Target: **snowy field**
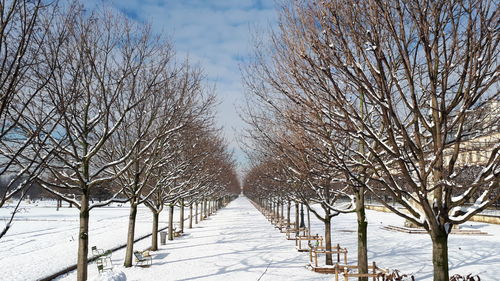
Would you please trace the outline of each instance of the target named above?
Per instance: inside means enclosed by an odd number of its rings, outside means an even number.
[[[68,266],[76,264],[76,256],[78,245],[77,239],[79,224],[79,214],[77,208],[69,208],[66,203],[56,212],[55,201],[50,203],[44,202],[22,206],[14,221],[10,230],[0,241],[0,281],[34,280],[50,275]],[[109,249],[126,243],[126,236],[128,224],[129,208],[125,205],[121,207],[115,206],[111,207],[95,208],[90,211],[89,252],[92,245],[104,249]],[[152,215],[147,207],[139,207],[137,216],[136,229],[136,238],[151,233],[152,223]],[[12,208],[0,208],[0,226],[4,227],[4,219],[11,214]],[[168,215],[165,210],[160,217],[160,227],[167,227]],[[174,222],[179,221],[178,217],[179,213],[176,209]],[[147,237],[146,241],[150,243],[150,239]]]
[[[169,241],[153,254],[154,259],[153,266],[146,268],[135,267],[126,269],[122,267],[124,249],[113,253],[114,272],[123,272],[129,280],[259,280],[331,280],[331,277],[310,272],[303,267],[308,263],[308,254],[296,252],[293,241],[289,241],[262,216],[245,197],[240,197],[215,215],[197,225],[192,229],[186,229],[186,235],[173,241]],[[75,262],[77,243],[71,239],[77,232],[77,214],[75,209],[64,208],[57,213],[54,208],[28,208],[25,213],[21,213],[8,236],[0,241],[0,280],[36,280]],[[429,235],[398,233],[380,229],[381,225],[402,225],[403,220],[393,214],[368,211],[369,228],[368,233],[369,261],[376,261],[379,266],[414,274],[417,280],[432,280],[431,243]],[[465,227],[482,230],[492,235],[486,236],[451,235],[449,240],[451,273],[469,274],[479,274],[483,280],[497,280],[500,275],[500,226],[481,223],[468,223]],[[125,242],[128,208],[113,207],[92,210],[90,244],[106,249]],[[355,263],[356,251],[356,223],[354,213],[333,218],[332,240],[349,250],[348,259]],[[149,209],[141,208],[138,216],[137,235],[147,234],[151,229]],[[320,222],[313,219],[312,232],[322,235],[323,229]],[[89,281],[98,276],[96,265],[92,263],[89,267]],[[136,243],[135,249],[146,249],[151,242],[149,238]],[[58,280],[76,280],[74,272]],[[161,227],[166,225],[166,211],[161,216]]]
[[[367,210],[368,225],[368,258],[370,263],[375,261],[379,267],[401,270],[401,272],[413,274],[417,280],[432,280],[432,244],[429,234],[411,234],[389,231],[380,228],[385,225],[403,226],[405,220],[393,214]],[[500,225],[471,222],[462,225],[461,229],[478,229],[491,235],[486,236],[474,235],[450,235],[448,244],[449,250],[449,263],[451,275],[456,274],[466,275],[470,273],[479,274],[483,281],[489,280],[493,281],[500,280]],[[356,232],[350,233],[350,231],[357,231],[356,214],[344,214],[332,219],[332,240],[349,250],[348,258],[356,260],[357,255],[357,241]],[[314,221],[312,227],[312,233],[322,233],[323,229],[321,222]]]

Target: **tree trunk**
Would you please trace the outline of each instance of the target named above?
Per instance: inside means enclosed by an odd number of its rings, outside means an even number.
[[[276,213],[276,219],[279,220],[280,214],[279,209],[279,205],[278,201],[275,205]]]
[[[126,253],[124,263],[124,267],[131,267],[132,265],[133,249],[134,243],[135,227],[137,210],[137,206],[135,203],[131,202],[131,204],[129,216],[129,221],[127,237],[127,242]]]
[[[199,221],[201,222],[203,220],[204,210],[204,201],[203,199],[200,203],[200,216]]]
[[[158,248],[158,238],[159,220],[159,213],[153,212],[153,216],[152,233],[152,240],[151,249],[152,251],[156,251]]]
[[[356,209],[358,228],[358,260],[359,272],[363,274],[369,273],[368,272],[367,244],[367,227],[368,223],[366,218],[364,202],[364,189],[362,188],[357,192],[355,193],[356,199]],[[368,277],[359,277],[358,280],[361,281],[368,281]]]
[[[290,228],[291,211],[291,203],[289,199],[287,206],[287,223],[286,227],[289,228]]]
[[[281,218],[283,221],[284,217],[284,203],[282,200],[281,205]]]
[[[448,254],[448,249],[447,245],[448,235],[443,231],[436,231],[435,233],[431,232],[431,237],[433,245],[433,264],[434,276],[433,281],[449,281]]]
[[[206,216],[206,201],[207,200],[203,199],[201,205],[202,210],[201,208],[201,210],[200,221],[204,219]]]
[[[307,215],[308,227],[308,231],[311,235],[311,224],[310,215],[310,211],[308,207],[307,210]]]
[[[79,239],[78,252],[77,263],[77,281],[85,281],[87,280],[88,244],[89,215],[89,203],[87,194],[83,193],[81,200],[80,216]]]
[[[189,218],[189,229],[191,229],[193,224],[193,206],[191,202],[189,209],[190,213]]]
[[[328,216],[325,216],[324,224],[325,228],[325,245],[326,251],[331,251],[332,247],[331,246],[331,217],[327,215]],[[326,257],[325,261],[326,265],[333,265],[332,254],[333,253],[327,253],[325,259]]]
[[[198,202],[196,202],[195,205],[195,224],[198,224]]]
[[[299,204],[297,201],[295,204],[295,228],[297,231],[296,230],[296,235],[300,234],[299,233],[298,228],[299,230],[299,219],[300,221],[299,214]]]
[[[168,230],[168,240],[174,240],[173,223],[174,208],[174,204],[173,203],[169,205],[169,213]]]
[[[184,230],[184,199],[181,199],[180,202],[180,230],[182,234]]]

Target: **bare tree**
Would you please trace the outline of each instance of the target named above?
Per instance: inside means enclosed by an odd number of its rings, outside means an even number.
[[[158,45],[156,54],[150,55],[156,59],[146,68],[144,73],[138,73],[134,82],[136,95],[144,97],[143,102],[132,109],[124,121],[125,126],[112,137],[109,146],[107,162],[111,162],[113,158],[130,154],[129,161],[123,163],[114,167],[116,174],[126,166],[131,166],[117,178],[130,205],[129,227],[125,260],[123,264],[127,267],[132,266],[133,248],[137,206],[141,204],[150,196],[155,193],[155,189],[150,187],[160,188],[158,184],[150,184],[150,178],[156,170],[168,168],[167,164],[175,162],[174,157],[179,156],[183,140],[179,139],[179,132],[192,123],[211,106],[213,100],[211,96],[206,97],[201,86],[201,72],[196,69],[192,69],[187,65],[176,68],[171,61],[173,53],[170,46]]]
[[[163,158],[166,160],[164,165],[160,165],[153,171],[148,184],[148,189],[153,191],[150,195],[144,198],[144,204],[149,208],[153,215],[152,226],[152,239],[151,250],[158,250],[158,244],[159,216],[170,198],[169,194],[171,190],[168,185],[171,181],[179,177],[179,174],[186,168],[184,162],[180,163],[174,160],[180,152],[174,149],[178,146],[171,145],[173,146],[168,146],[169,149],[173,149],[176,151],[168,154],[169,157]],[[163,153],[162,153],[163,155],[168,155]]]
[[[285,76],[290,75],[285,71],[296,66],[294,59],[288,57],[287,47],[275,44],[274,55],[271,63],[262,55],[268,51],[258,47],[254,64],[249,65],[244,73],[245,81],[251,95],[248,100],[245,119],[250,126],[248,139],[255,144],[249,151],[258,151],[256,158],[261,158],[259,165],[264,161],[278,167],[269,177],[279,182],[278,187],[286,186],[285,190],[308,208],[325,226],[325,249],[331,252],[331,219],[342,213],[356,212],[358,216],[358,262],[361,272],[367,272],[367,225],[364,213],[364,189],[356,188],[347,180],[345,173],[339,166],[337,152],[331,148],[338,142],[347,143],[346,134],[335,129],[336,124],[325,117],[313,101],[321,98],[309,96],[300,89],[294,89],[293,73],[287,80]],[[333,265],[332,254],[328,252],[325,256],[327,265]],[[275,42],[283,42],[277,33],[272,37]],[[278,204],[282,204],[281,199],[286,197],[277,192]],[[313,204],[319,205],[324,212],[317,212]]]
[[[42,171],[38,161],[33,161],[32,158],[47,159],[48,155],[41,155],[40,151],[30,147],[33,142],[42,142],[46,140],[45,136],[40,134],[40,128],[49,123],[54,127],[57,122],[53,117],[53,112],[45,111],[31,112],[30,107],[35,104],[39,104],[45,95],[43,89],[53,70],[47,67],[46,76],[41,79],[33,79],[34,69],[47,63],[39,58],[46,43],[46,33],[49,26],[53,24],[55,15],[58,11],[57,0],[47,4],[42,1],[0,1],[0,178],[2,182],[0,189],[0,209],[9,200],[16,196],[18,200],[13,210],[10,218],[0,230],[0,238],[4,236],[10,227],[19,205],[32,184],[35,177]],[[22,154],[29,153],[31,157],[23,158]],[[65,36],[61,32],[59,36]]]
[[[115,195],[106,201],[90,204],[91,192],[110,183],[124,172],[133,163],[129,159],[139,142],[135,140],[127,154],[115,154],[113,159],[105,158],[104,149],[114,134],[125,126],[133,108],[145,100],[142,94],[148,90],[137,91],[136,83],[146,82],[140,86],[148,87],[147,83],[155,84],[155,81],[138,81],[149,68],[154,68],[157,47],[146,28],[136,26],[120,16],[105,12],[85,14],[81,11],[74,20],[61,23],[68,26],[68,37],[63,41],[59,55],[50,51],[58,47],[53,44],[48,45],[43,59],[51,63],[55,70],[45,89],[49,98],[44,107],[51,108],[56,112],[55,118],[62,121],[55,132],[43,131],[48,138],[46,143],[37,145],[47,153],[55,149],[53,160],[43,165],[47,172],[37,179],[45,189],[77,207],[80,211],[79,246],[78,251],[77,280],[87,280],[88,235],[89,213],[92,208],[103,206],[114,200],[121,190],[117,189]],[[57,42],[54,37],[58,33],[49,33],[49,42]],[[40,72],[37,77],[43,77],[46,73]],[[112,168],[118,166],[122,168],[117,171]]]
[[[482,111],[497,107],[500,93],[496,89],[500,78],[498,61],[500,36],[498,30],[499,7],[492,1],[374,1],[361,2],[353,1],[298,1],[284,7],[278,36],[273,37],[272,68],[264,68],[255,76],[269,82],[262,90],[276,94],[275,105],[285,100],[317,114],[320,120],[327,120],[333,130],[344,133],[348,142],[323,143],[330,148],[337,167],[344,170],[347,179],[353,187],[374,191],[375,197],[380,189],[387,191],[403,206],[403,210],[385,204],[394,212],[428,231],[433,242],[434,280],[449,280],[447,238],[453,225],[463,223],[498,199],[500,160],[498,139],[484,128],[498,125],[499,115],[495,109],[486,114]],[[481,139],[490,139],[490,145],[483,147],[481,167],[473,180],[464,185],[459,175],[468,164],[462,160],[462,153]],[[463,205],[470,201],[475,203],[471,206]]]

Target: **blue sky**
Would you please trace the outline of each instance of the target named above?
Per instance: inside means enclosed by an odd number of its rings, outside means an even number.
[[[236,155],[239,162],[244,162],[244,157],[237,145],[235,137],[243,130],[244,124],[240,119],[237,112],[238,106],[243,103],[244,97],[239,67],[248,57],[252,48],[252,36],[256,29],[267,30],[268,25],[274,25],[276,21],[275,3],[271,0],[149,0],[103,0],[104,4],[115,8],[134,20],[151,23],[155,31],[164,33],[171,38],[176,48],[179,59],[188,55],[191,61],[200,65],[205,71],[208,81],[215,84],[218,98],[221,103],[218,107],[218,124],[224,127],[224,133]],[[102,1],[99,0],[85,2],[89,7]]]

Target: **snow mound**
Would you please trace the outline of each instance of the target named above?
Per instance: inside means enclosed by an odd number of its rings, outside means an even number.
[[[91,281],[125,281],[128,279],[127,278],[124,272],[121,271],[117,272],[112,271],[108,271],[94,277]]]

